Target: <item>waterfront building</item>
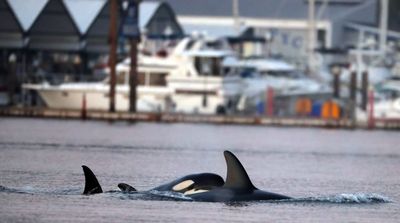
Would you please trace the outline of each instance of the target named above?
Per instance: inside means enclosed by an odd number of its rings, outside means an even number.
[[[300,62],[305,60],[307,56],[309,24],[308,18],[309,6],[309,0],[284,0],[280,1],[272,0],[218,0],[218,4],[211,0],[191,1],[191,4],[187,4],[187,0],[166,0],[174,9],[178,15],[178,19],[187,33],[200,32],[219,37],[239,35],[250,27],[254,29],[254,36],[264,37],[268,42],[268,47],[261,49],[253,49],[254,53],[263,50],[266,55],[281,55],[286,59],[295,62]],[[359,31],[358,27],[369,27],[375,30],[379,25],[379,0],[315,0],[316,40],[316,49],[343,50],[357,46],[358,39],[348,37]],[[391,0],[389,28],[395,27],[397,18],[394,8],[398,7],[397,1]],[[389,34],[389,38],[399,40],[398,33]]]

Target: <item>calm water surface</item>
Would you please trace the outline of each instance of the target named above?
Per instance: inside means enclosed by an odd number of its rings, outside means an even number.
[[[122,122],[111,123],[88,121],[72,121],[2,118],[0,122],[0,222],[195,222],[400,222],[400,136],[399,132],[377,131],[356,131],[319,129],[281,128],[215,125],[130,123]],[[79,195],[83,191],[84,181],[81,164],[89,165],[96,174],[104,190],[116,190],[118,182],[126,182],[141,190],[146,190],[187,174],[203,172],[215,172],[224,177],[226,169],[222,152],[227,149],[235,153],[242,162],[255,185],[260,188],[298,198],[287,202],[252,202],[229,204],[143,199],[119,193],[108,193],[91,196]]]

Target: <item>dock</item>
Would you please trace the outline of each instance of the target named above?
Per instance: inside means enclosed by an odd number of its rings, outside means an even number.
[[[98,111],[89,110],[84,112],[77,110],[55,109],[31,107],[8,107],[4,108],[0,108],[0,117],[25,117],[38,118],[61,119],[92,120],[117,121],[140,122],[180,123],[201,123],[210,124],[245,125],[273,126],[292,127],[305,127],[328,128],[359,129],[375,129],[400,130],[400,120],[396,119],[375,119],[373,124],[366,122],[355,122],[350,119],[343,118],[339,119],[327,119],[307,117],[279,117],[257,116],[231,115],[206,115],[194,114],[141,112],[135,113],[116,111],[118,112]]]

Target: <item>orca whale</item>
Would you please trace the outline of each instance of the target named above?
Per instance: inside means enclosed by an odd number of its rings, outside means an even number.
[[[85,195],[91,195],[100,193],[104,193],[103,192],[102,188],[97,179],[97,178],[93,172],[90,168],[84,165],[82,165],[83,173],[84,171],[85,183],[84,190],[82,194]],[[128,184],[124,183],[119,183],[118,186],[122,192],[136,192],[137,190],[133,187]]]
[[[193,201],[216,202],[256,201],[267,200],[274,200],[291,199],[291,197],[261,190],[255,187],[251,181],[245,169],[236,156],[231,151],[224,151],[224,155],[227,167],[226,181],[224,181],[221,176],[213,173],[207,173],[191,174],[154,188],[151,190],[160,191],[168,191],[181,193],[187,197],[190,197]],[[87,195],[99,193],[102,193],[102,189],[96,177],[90,169],[86,166],[82,166],[85,176],[85,188],[83,194]],[[136,192],[136,189],[125,183],[121,183],[117,186],[124,192]]]
[[[103,193],[103,191],[96,177],[89,167],[82,165],[83,170],[85,178],[85,185],[83,194],[86,195],[96,194],[99,193]]]
[[[216,187],[210,190],[199,193],[185,193],[186,196],[191,197],[194,201],[217,202],[225,202],[248,201],[275,200],[291,199],[291,197],[275,193],[264,191],[259,189],[254,186],[249,177],[243,166],[234,154],[229,151],[224,151],[224,156],[226,161],[227,169],[227,174],[225,184],[221,187]]]
[[[184,194],[188,192],[191,193],[207,191],[212,189],[216,187],[220,187],[224,185],[224,181],[222,177],[216,174],[210,173],[201,173],[197,174],[193,174],[185,176],[165,184],[155,187],[149,191],[158,191],[162,192],[167,191],[182,193]],[[90,195],[100,193],[104,193],[96,177],[89,167],[84,165],[82,166],[85,178],[85,188],[83,194],[86,195]],[[135,188],[128,184],[124,183],[119,183],[118,186],[121,191],[130,193],[133,192],[138,192]]]
[[[159,186],[152,189],[158,191],[169,191],[183,193],[184,195],[188,194],[198,193],[211,190],[215,188],[220,187],[224,185],[224,181],[222,177],[216,174],[212,173],[201,173],[195,174],[188,175],[170,182]]]

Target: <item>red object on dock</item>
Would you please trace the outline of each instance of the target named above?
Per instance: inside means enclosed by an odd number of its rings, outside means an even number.
[[[266,96],[266,107],[265,112],[266,110],[266,115],[272,117],[274,114],[274,89],[270,87],[267,89]]]

